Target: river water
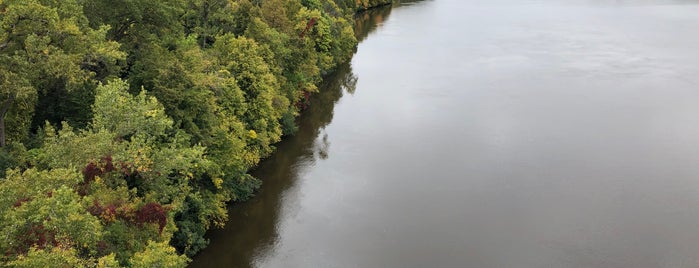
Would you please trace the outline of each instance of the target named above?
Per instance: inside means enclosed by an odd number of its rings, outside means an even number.
[[[211,245],[196,257],[192,267],[673,267],[699,267],[699,1],[639,0],[437,0],[406,3],[360,15],[358,27],[362,41],[354,58],[330,77],[300,121],[300,133],[278,144],[278,150],[253,173],[264,181],[261,191],[251,201],[230,207],[230,221],[225,229],[210,232]]]

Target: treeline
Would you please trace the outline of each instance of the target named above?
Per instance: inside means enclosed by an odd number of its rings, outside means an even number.
[[[391,0],[355,0],[356,7],[356,11],[363,11],[382,6],[390,4],[395,1]],[[348,6],[352,6],[349,3],[345,5]]]
[[[227,218],[226,202],[248,199],[261,182],[246,173],[274,150],[273,144],[296,131],[295,118],[304,107],[324,75],[351,58],[357,43],[353,30],[353,16],[356,11],[391,1],[337,0],[1,0],[0,10],[0,265],[14,267],[180,267],[207,244],[204,234],[210,228],[223,225]]]

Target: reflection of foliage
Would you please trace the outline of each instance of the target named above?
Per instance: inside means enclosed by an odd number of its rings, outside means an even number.
[[[319,158],[324,160],[328,158],[328,154],[330,145],[330,143],[328,139],[328,134],[326,133],[325,132],[320,142],[321,143],[317,145],[317,149]]]
[[[350,63],[344,63],[337,66],[334,71],[325,76],[323,83],[318,86],[319,92],[309,96],[309,105],[297,120],[298,129],[296,133],[277,144],[278,150],[251,173],[262,178],[273,178],[265,181],[265,189],[255,196],[256,201],[238,205],[231,207],[231,217],[238,215],[245,215],[245,221],[231,220],[225,230],[213,230],[208,234],[212,239],[212,246],[218,248],[227,248],[226,262],[230,262],[230,267],[246,267],[253,263],[258,250],[275,244],[279,236],[277,226],[284,197],[288,196],[298,182],[299,173],[307,166],[312,166],[317,159],[317,147],[325,135],[323,129],[332,121],[334,106],[343,95],[345,91],[353,92],[356,87],[357,77],[353,74]],[[220,250],[203,251],[195,260],[194,267],[207,267],[211,265],[210,258],[217,258]],[[196,228],[198,225],[190,225],[186,228]],[[250,232],[249,228],[254,228],[255,232]],[[330,137],[324,139],[330,143]],[[182,215],[194,215],[191,213],[186,213]],[[328,153],[323,157],[331,157]],[[241,244],[241,240],[247,243]]]
[[[356,89],[357,77],[352,72],[350,63],[343,63],[337,67],[337,70],[327,77],[322,85],[323,91],[319,94],[311,98],[309,109],[303,119],[301,127],[313,128],[316,136],[332,121],[333,115],[333,106],[343,95],[344,89],[352,95]],[[327,159],[328,155],[329,143],[327,134],[325,134],[320,142],[318,146],[318,154],[321,159]]]
[[[216,231],[211,235],[219,247],[223,245],[233,247],[238,250],[230,253],[235,267],[244,267],[252,263],[251,257],[255,257],[254,250],[274,243],[278,235],[276,225],[279,216],[278,211],[283,193],[295,184],[299,165],[310,165],[320,157],[329,157],[327,147],[325,147],[324,153],[318,151],[318,141],[323,142],[323,128],[332,121],[334,105],[340,100],[344,93],[342,81],[345,77],[354,76],[351,72],[350,63],[343,63],[325,78],[323,83],[319,86],[320,92],[310,96],[310,105],[298,119],[298,130],[295,135],[290,137],[278,144],[279,151],[265,161],[254,172],[255,176],[275,178],[266,182],[265,190],[255,197],[258,201],[235,207],[235,210],[244,209],[233,213],[248,215],[245,221],[231,221],[232,227],[225,230]],[[240,246],[237,241],[252,241],[254,245]],[[257,229],[252,233],[242,230],[243,227]],[[226,237],[239,236],[236,241],[232,241]],[[325,140],[329,146],[329,136]],[[252,235],[254,239],[248,240]]]
[[[361,41],[366,38],[369,34],[377,28],[377,26],[387,19],[390,14],[392,9],[389,7],[381,7],[364,11],[355,16],[355,23],[354,30],[357,40]]]
[[[342,88],[348,92],[348,93],[353,94],[355,93],[358,80],[358,77],[351,72],[351,68],[350,66],[350,71],[346,72],[346,74],[341,81],[342,81]]]

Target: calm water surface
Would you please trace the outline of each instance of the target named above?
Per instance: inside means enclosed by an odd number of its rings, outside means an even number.
[[[661,267],[699,267],[699,1],[641,0],[437,0],[412,2],[359,17],[360,46],[354,59],[331,76],[307,113],[300,120],[300,133],[278,145],[278,152],[254,171],[265,183],[256,197],[247,203],[232,205],[226,229],[210,232],[211,245],[196,258],[193,267]]]

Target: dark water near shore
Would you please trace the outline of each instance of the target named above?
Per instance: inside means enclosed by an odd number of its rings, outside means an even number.
[[[276,152],[253,173],[265,182],[260,192],[249,202],[232,205],[227,228],[210,232],[211,245],[194,259],[193,267],[699,267],[699,1],[641,0],[439,0],[410,2],[360,15],[357,28],[362,40],[354,59],[331,76],[300,121],[300,133],[280,143]]]

